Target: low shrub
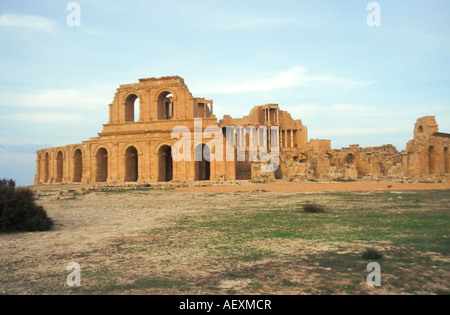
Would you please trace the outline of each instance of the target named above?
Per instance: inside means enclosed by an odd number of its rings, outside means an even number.
[[[325,211],[324,207],[320,205],[316,204],[305,204],[303,207],[303,208],[305,212],[316,213],[320,213]]]
[[[34,194],[32,190],[28,188],[15,188],[15,185],[6,185],[0,184],[0,233],[11,232],[22,232],[45,231],[49,230],[53,225],[52,219],[48,217],[44,208],[36,204]]]
[[[8,179],[2,178],[0,182],[0,186],[4,186],[15,187],[16,185],[15,181],[11,179]]]
[[[377,249],[371,248],[367,248],[362,254],[362,258],[368,260],[378,260],[382,258],[383,258],[383,254],[376,250]]]

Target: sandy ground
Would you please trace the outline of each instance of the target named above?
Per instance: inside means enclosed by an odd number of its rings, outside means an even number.
[[[122,276],[124,281],[137,278],[151,269],[154,274],[162,276],[173,268],[186,274],[201,273],[202,267],[192,270],[192,261],[188,261],[186,257],[194,257],[194,254],[182,255],[175,252],[166,252],[165,243],[180,240],[158,239],[158,235],[144,236],[144,240],[151,244],[154,255],[147,255],[139,249],[143,242],[143,231],[164,228],[171,222],[201,214],[209,199],[202,200],[204,194],[197,194],[193,199],[192,192],[238,192],[267,191],[273,193],[286,192],[368,191],[445,190],[450,190],[450,181],[443,183],[356,182],[340,183],[307,183],[279,182],[267,184],[253,184],[249,182],[208,186],[201,183],[193,187],[178,187],[173,190],[155,188],[151,194],[134,194],[93,192],[79,196],[61,196],[58,192],[81,189],[80,185],[32,186],[39,196],[37,202],[44,206],[49,216],[55,220],[55,228],[50,232],[4,234],[0,236],[0,294],[19,294],[36,293],[36,287],[42,287],[44,293],[58,292],[57,286],[64,287],[68,272],[66,268],[68,263],[75,261],[81,264],[84,270],[114,270],[117,261],[126,260],[128,273]],[[226,209],[230,194],[221,194],[213,198]],[[168,266],[165,261],[169,258],[173,261]],[[33,287],[33,291],[28,291],[26,287]],[[172,192],[177,192],[175,201]]]
[[[89,193],[76,199],[63,199],[47,192],[52,189],[60,189],[64,186],[45,188],[45,195],[38,198],[37,203],[43,206],[48,214],[56,222],[53,230],[46,232],[0,234],[0,274],[2,278],[0,282],[0,294],[28,294],[27,286],[34,287],[42,280],[42,285],[48,288],[64,285],[69,272],[65,270],[68,263],[73,262],[81,263],[84,272],[92,268],[101,269],[109,269],[113,263],[109,257],[121,255],[127,256],[126,250],[119,255],[117,243],[127,238],[139,237],[141,232],[153,228],[164,227],[165,223],[177,218],[181,212],[185,215],[197,211],[195,206],[182,208],[182,211],[170,202],[173,197],[168,192],[154,192],[151,196],[128,194]],[[133,258],[127,267],[139,273],[140,267],[133,268]],[[60,275],[56,284],[52,282],[50,275]],[[184,198],[181,193],[179,198]]]
[[[176,189],[176,191],[190,192],[223,192],[246,191],[256,191],[260,190],[276,192],[319,192],[342,191],[397,191],[420,190],[445,190],[450,189],[450,180],[442,183],[410,183],[388,182],[351,182],[337,183],[333,182],[329,183],[313,183],[291,182],[279,182],[263,184],[237,185],[212,186],[180,188]]]

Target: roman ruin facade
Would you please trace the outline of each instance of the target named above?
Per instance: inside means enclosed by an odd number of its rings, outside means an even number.
[[[439,132],[437,123],[434,116],[427,116],[418,119],[414,127],[414,138],[408,142],[406,149],[403,153],[403,171],[407,176],[416,177],[425,176],[429,174],[450,174],[450,161],[449,157],[450,141],[450,134]]]
[[[176,76],[171,77],[141,79],[135,84],[122,85],[118,88],[113,101],[109,106],[109,121],[97,136],[78,144],[39,150],[37,154],[35,184],[81,183],[86,184],[102,184],[248,180],[261,181],[282,179],[293,180],[343,180],[392,178],[397,179],[444,176],[450,173],[449,159],[450,134],[440,133],[433,116],[419,118],[414,129],[414,138],[408,143],[405,151],[399,153],[393,145],[365,148],[355,145],[337,150],[331,148],[331,140],[308,139],[308,130],[301,120],[294,120],[289,113],[280,109],[276,103],[253,107],[248,116],[236,119],[226,115],[219,122],[214,114],[213,100],[193,97],[182,78]],[[270,153],[275,147],[279,162],[271,172],[261,167],[269,162],[253,157],[252,152],[263,147]],[[185,141],[181,147],[177,145],[185,135],[200,133],[200,138],[192,137]],[[184,159],[174,158],[174,152],[183,154]],[[222,143],[225,150],[219,150],[218,143]]]

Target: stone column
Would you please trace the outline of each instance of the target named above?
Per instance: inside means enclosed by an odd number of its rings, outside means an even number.
[[[293,130],[289,130],[291,131],[291,145],[290,143],[291,147],[294,147],[294,131]]]

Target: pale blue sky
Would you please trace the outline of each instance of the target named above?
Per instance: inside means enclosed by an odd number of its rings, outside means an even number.
[[[413,1],[399,0],[377,1],[381,7],[381,27],[367,26],[367,6],[371,1],[354,0],[340,1],[329,0],[215,1],[157,1],[141,0],[113,1],[99,0],[77,1],[81,7],[81,27],[69,27],[66,22],[68,1],[44,0],[0,1],[0,177],[14,177],[23,185],[32,184],[35,170],[35,151],[40,148],[81,142],[96,135],[108,120],[108,104],[112,102],[116,88],[121,84],[138,82],[139,78],[180,75],[195,96],[213,99],[216,116],[221,119],[224,114],[240,117],[247,115],[253,106],[275,102],[309,127],[309,138],[331,139],[333,149],[358,143],[364,146],[376,146],[390,143],[403,150],[412,133],[416,117],[435,114],[442,132],[450,132],[450,0]]]

